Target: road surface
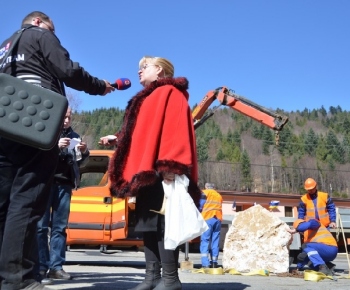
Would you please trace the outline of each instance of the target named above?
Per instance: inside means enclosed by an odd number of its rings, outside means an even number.
[[[109,289],[120,290],[126,290],[134,287],[144,279],[144,269],[145,265],[143,252],[126,250],[120,251],[113,251],[109,254],[103,254],[97,249],[76,249],[67,252],[67,261],[64,269],[75,277],[69,281],[65,281],[55,280],[53,285],[46,286],[51,289],[83,289],[90,290],[94,289],[101,290]],[[337,281],[326,279],[316,282],[306,281],[302,278],[286,277],[279,277],[275,275],[265,276],[246,276],[225,274],[223,275],[195,274],[188,271],[179,271],[179,275],[183,286],[183,290],[230,290],[234,289],[241,290],[245,289],[254,290],[270,289],[282,290],[286,289],[335,290],[341,290],[350,289],[350,281],[348,273],[349,267],[346,254],[339,254],[335,262],[336,266]],[[194,263],[194,268],[200,268],[200,253],[189,253],[188,260]],[[180,262],[185,260],[185,254],[180,252]]]

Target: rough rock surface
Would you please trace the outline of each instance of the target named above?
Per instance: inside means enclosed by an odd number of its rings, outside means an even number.
[[[226,235],[224,246],[222,263],[224,270],[233,268],[240,272],[248,272],[263,269],[268,270],[273,273],[284,273],[289,271],[289,252],[288,247],[291,240],[291,234],[287,232],[288,225],[275,215],[258,204],[246,210],[238,213],[233,220],[232,225],[229,229]]]

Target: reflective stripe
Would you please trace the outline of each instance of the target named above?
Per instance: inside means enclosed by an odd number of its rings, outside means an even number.
[[[25,81],[32,84],[41,84],[41,81],[39,80],[34,80],[26,79]]]
[[[304,242],[307,243],[312,242],[325,244],[326,245],[337,246],[337,243],[332,234],[321,224],[320,228],[316,230],[308,230],[304,232]]]
[[[25,81],[32,84],[36,84],[41,85],[41,77],[36,75],[28,74],[24,74],[26,75],[17,75],[16,77]]]
[[[203,194],[204,193],[206,197],[206,201],[201,212],[204,219],[207,220],[211,219],[211,218],[215,217],[220,220],[222,220],[222,198],[220,194],[216,191],[212,189],[207,189],[203,190]]]
[[[220,207],[221,207],[221,202],[210,200],[212,201],[208,201],[207,204],[211,204],[216,205]]]
[[[29,74],[25,75],[19,75],[15,77],[22,79],[23,78],[29,78],[36,79],[34,78],[41,79],[41,77],[36,75]]]
[[[327,235],[321,235],[319,236],[318,236],[312,239],[311,242],[319,243],[323,243],[322,242],[325,238],[329,238],[328,237]]]
[[[219,208],[221,207],[212,207],[210,208],[204,208],[202,212],[205,212],[213,210],[218,211],[222,212],[220,211],[223,211]]]
[[[315,249],[315,251],[311,251],[307,253],[308,257],[312,256],[313,255],[318,255],[318,253]]]

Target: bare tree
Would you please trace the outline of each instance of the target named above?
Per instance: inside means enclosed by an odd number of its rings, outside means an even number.
[[[81,98],[78,96],[77,92],[71,90],[67,90],[67,93],[66,93],[69,104],[69,106],[72,110],[73,112],[78,111],[79,108],[82,102]]]

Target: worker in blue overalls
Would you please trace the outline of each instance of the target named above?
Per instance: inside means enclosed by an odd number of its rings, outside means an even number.
[[[211,267],[216,268],[218,267],[219,245],[220,241],[220,235],[222,219],[222,204],[223,200],[221,195],[215,190],[215,185],[212,183],[206,183],[205,188],[202,192],[200,203],[200,210],[204,219],[208,225],[209,229],[201,235],[200,249],[201,255],[201,262],[203,268],[207,268]]]
[[[321,272],[327,275],[332,275],[334,274],[331,268],[331,264],[332,265],[336,266],[330,262],[336,258],[338,252],[338,248],[336,240],[326,227],[321,224],[319,220],[313,219],[306,221],[302,219],[297,219],[293,224],[294,229],[289,232],[294,233],[299,232],[304,235],[304,242],[302,246],[302,252],[297,256],[298,261],[297,265],[298,269],[302,269],[307,263],[311,269]]]

